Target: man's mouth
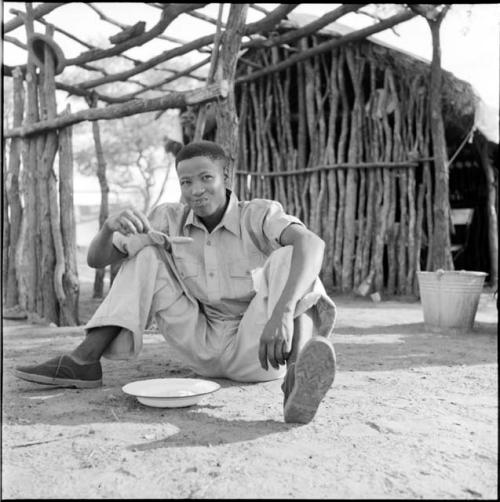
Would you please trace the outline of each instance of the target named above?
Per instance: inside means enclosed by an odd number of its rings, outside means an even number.
[[[208,199],[204,198],[205,199],[201,199],[193,200],[192,203],[193,206],[201,206],[206,204],[207,202],[208,204]]]

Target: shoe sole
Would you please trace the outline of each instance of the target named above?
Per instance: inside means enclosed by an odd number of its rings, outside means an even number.
[[[23,372],[18,370],[14,370],[13,375],[24,380],[36,383],[63,387],[88,389],[91,388],[96,388],[102,386],[102,379],[91,381],[85,380],[67,379],[50,377],[42,375],[36,375]]]
[[[334,381],[336,368],[335,353],[332,344],[322,338],[314,337],[305,344],[295,363],[295,380],[293,388],[286,402],[284,409],[284,418],[286,423],[308,423],[313,419],[322,400]]]

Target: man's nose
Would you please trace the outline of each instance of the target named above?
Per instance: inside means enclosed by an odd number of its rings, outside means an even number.
[[[203,193],[204,189],[203,183],[196,181],[194,181],[192,185],[192,192],[194,195]]]

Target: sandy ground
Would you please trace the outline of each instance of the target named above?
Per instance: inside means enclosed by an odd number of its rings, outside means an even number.
[[[462,334],[434,334],[425,328],[420,303],[387,301],[376,304],[364,299],[336,298],[339,314],[334,340],[338,361],[337,377],[311,424],[301,426],[283,423],[280,381],[248,385],[217,379],[222,388],[191,408],[159,409],[145,407],[120,390],[124,384],[135,380],[173,376],[196,376],[182,368],[161,335],[147,333],[143,353],[133,362],[103,360],[104,387],[93,390],[75,390],[42,386],[15,379],[10,372],[14,365],[36,363],[72,348],[82,339],[82,329],[40,327],[6,320],[3,341],[3,373],[2,498],[12,498],[414,498],[497,499],[498,444],[497,309],[491,295],[483,293],[473,332]]]

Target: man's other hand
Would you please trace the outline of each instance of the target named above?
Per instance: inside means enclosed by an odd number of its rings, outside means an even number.
[[[274,369],[279,369],[279,366],[285,364],[290,353],[293,333],[293,313],[288,313],[277,315],[273,314],[266,324],[260,338],[259,353],[259,360],[263,369],[268,370],[268,361]]]

